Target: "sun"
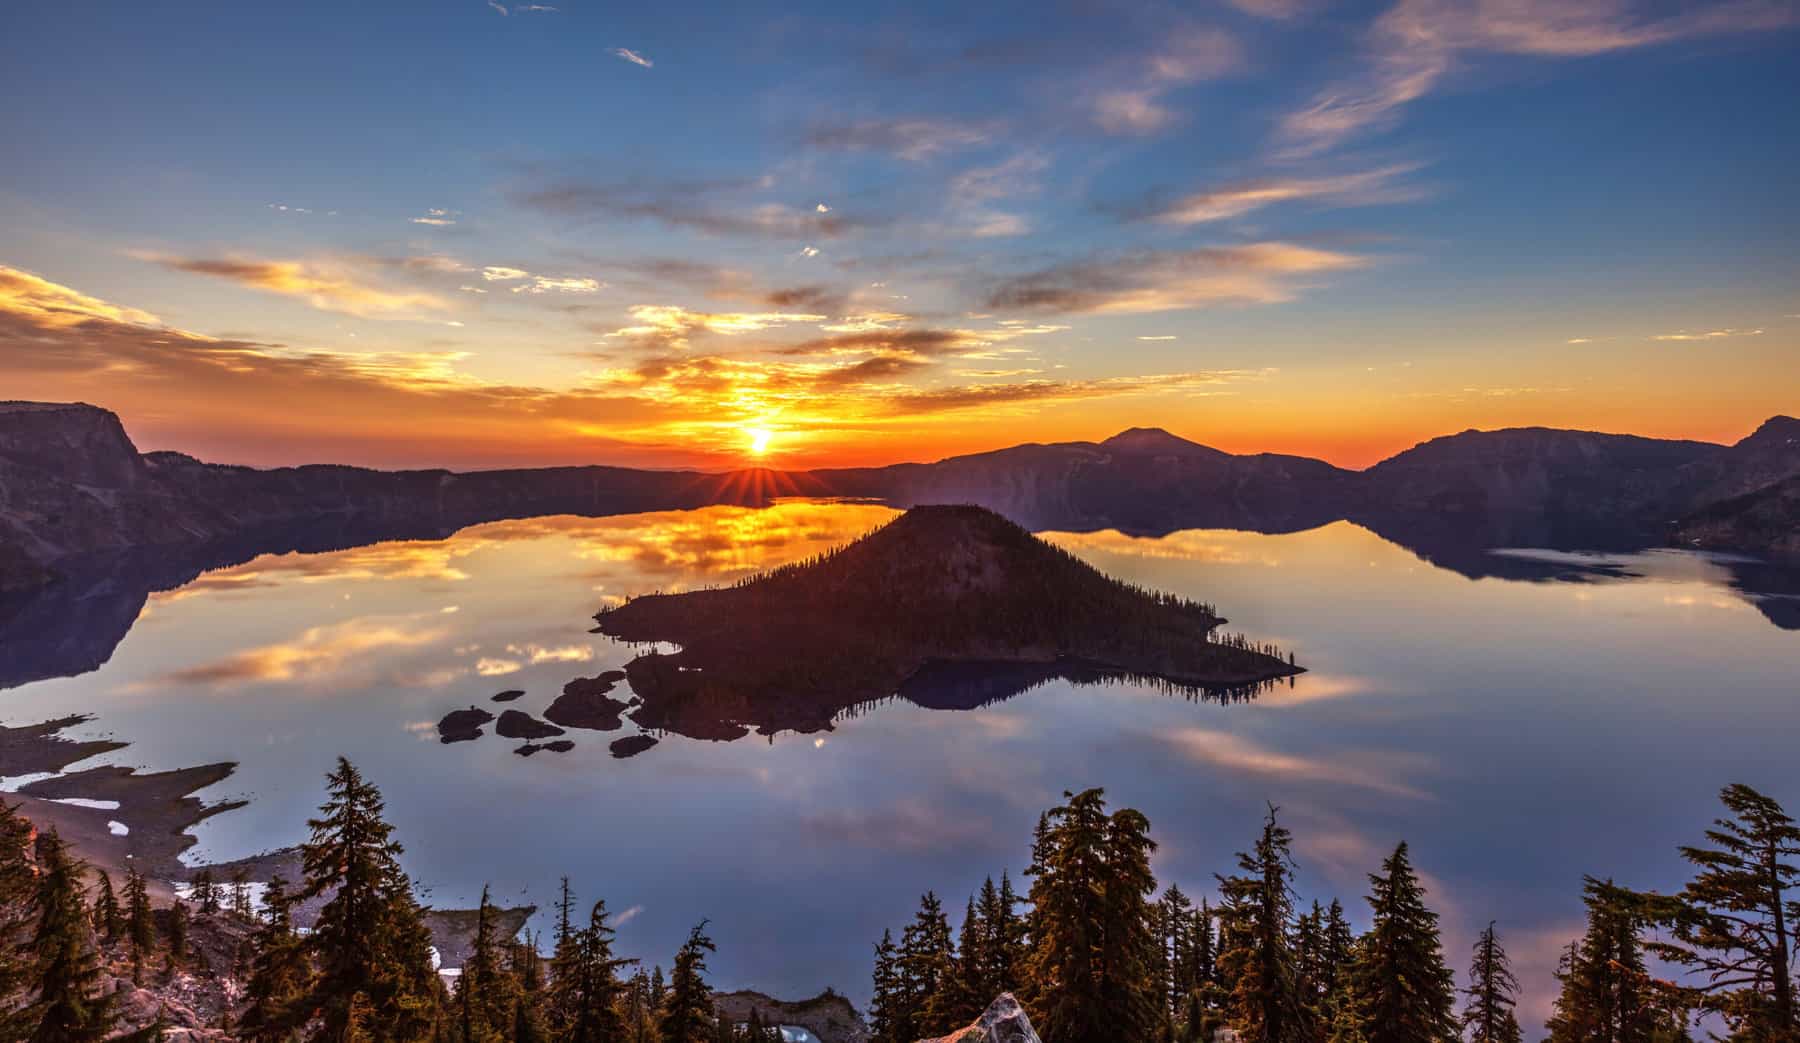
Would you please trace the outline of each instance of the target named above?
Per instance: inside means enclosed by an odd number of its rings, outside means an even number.
[[[768,451],[774,433],[767,428],[753,427],[745,429],[745,433],[749,439],[749,450],[751,454],[759,457],[765,455]]]

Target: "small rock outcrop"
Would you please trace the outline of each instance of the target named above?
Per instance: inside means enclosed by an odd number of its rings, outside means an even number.
[[[496,725],[496,733],[505,738],[532,740],[548,738],[564,734],[564,730],[552,724],[545,723],[520,710],[508,709],[501,714]]]
[[[453,711],[444,716],[437,725],[441,743],[447,744],[478,739],[483,733],[483,726],[495,719],[491,713],[476,707],[466,709]]]
[[[1002,993],[978,1019],[960,1031],[920,1043],[1041,1043],[1026,1012],[1011,993]]]
[[[544,718],[562,727],[610,731],[622,728],[620,716],[628,707],[608,694],[626,676],[623,671],[605,671],[593,678],[578,678],[566,684],[562,693],[545,712]]]

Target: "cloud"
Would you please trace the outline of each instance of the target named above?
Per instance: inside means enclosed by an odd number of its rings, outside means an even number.
[[[1303,756],[1270,749],[1245,736],[1221,730],[1187,726],[1157,735],[1157,740],[1187,758],[1238,774],[1261,776],[1280,781],[1354,787],[1410,799],[1428,799],[1428,794],[1397,776],[1396,768],[1404,767],[1410,758],[1391,752],[1334,751],[1328,754]],[[1430,767],[1429,759],[1411,757],[1412,767],[1419,769]]]
[[[1243,65],[1242,50],[1234,37],[1219,29],[1193,28],[1176,33],[1146,58],[1133,63],[1127,76],[1114,78],[1113,85],[1095,91],[1089,101],[1095,123],[1108,134],[1141,136],[1155,133],[1176,122],[1178,115],[1163,102],[1164,96],[1172,90],[1231,73]]]
[[[729,335],[767,330],[795,323],[816,323],[825,321],[827,316],[820,314],[783,312],[737,313],[714,313],[691,311],[678,305],[633,305],[628,311],[636,323],[618,328],[605,335],[610,338],[635,338],[673,347],[687,347],[689,334],[700,331]]]
[[[874,151],[887,153],[908,161],[923,161],[951,151],[983,144],[991,139],[994,130],[989,126],[939,118],[908,118],[864,120],[846,123],[815,125],[806,132],[803,139],[807,145],[822,149],[844,151]]]
[[[424,216],[418,216],[410,219],[412,223],[438,227],[455,225],[458,212],[437,208],[429,208]]]
[[[220,686],[256,682],[320,681],[340,673],[359,656],[376,650],[420,647],[441,641],[448,632],[440,627],[422,628],[404,621],[382,621],[365,618],[309,628],[293,640],[252,648],[213,662],[175,671],[159,678],[159,683],[200,686]]]
[[[861,223],[834,212],[821,213],[814,208],[736,198],[769,188],[773,182],[766,178],[690,182],[658,181],[597,182],[580,180],[564,180],[513,194],[520,205],[562,218],[599,218],[648,219],[712,235],[799,240],[834,239]]]
[[[1289,20],[1303,12],[1308,6],[1307,0],[1229,0],[1232,6],[1245,13],[1258,17],[1273,20]]]
[[[508,7],[498,2],[498,0],[487,0],[487,6],[496,11],[503,16],[507,16],[510,14]]]
[[[1742,329],[1729,328],[1695,332],[1683,330],[1672,333],[1655,335],[1652,339],[1658,341],[1672,341],[1676,342],[1716,340],[1737,337],[1763,335],[1764,329]]]
[[[94,321],[159,327],[161,321],[148,312],[113,305],[21,270],[0,266],[0,308],[15,317],[49,330],[70,329]]]
[[[610,49],[609,53],[625,61],[644,68],[650,68],[655,64],[651,59],[629,48],[618,47]]]
[[[1366,205],[1400,201],[1417,197],[1417,192],[1393,185],[1395,179],[1417,169],[1417,164],[1397,164],[1361,172],[1308,178],[1284,177],[1250,181],[1189,194],[1173,200],[1143,208],[1142,217],[1160,223],[1176,225],[1191,225],[1235,218],[1268,206],[1286,202],[1312,200],[1342,205]]]
[[[321,262],[224,258],[188,258],[143,253],[137,256],[173,270],[220,278],[263,291],[302,298],[318,309],[377,319],[416,319],[422,312],[447,311],[451,305],[441,297],[421,291],[392,290],[376,285],[357,263],[346,261]]]
[[[830,324],[845,331],[811,339],[803,352],[783,353],[755,335],[793,324],[826,325],[825,312],[698,312],[671,306],[647,306],[634,316],[645,329],[639,346],[669,346],[699,331],[743,338],[750,357],[675,352],[584,374],[574,386],[559,388],[497,383],[462,372],[460,352],[353,352],[211,337],[157,324],[150,314],[112,304],[32,274],[0,266],[0,384],[17,396],[63,401],[100,401],[121,413],[143,445],[174,446],[210,456],[209,445],[230,462],[291,463],[320,458],[392,466],[434,466],[456,458],[500,467],[624,458],[647,466],[720,466],[740,461],[746,425],[779,429],[784,450],[802,455],[827,444],[839,453],[856,438],[908,435],[915,419],[966,410],[1013,416],[1064,402],[1157,395],[1187,396],[1230,393],[1230,386],[1267,377],[1263,372],[1188,372],[1082,380],[921,384],[943,373],[946,360],[993,357],[1020,351],[1013,343],[1063,328],[1021,319],[972,330],[920,331],[900,327],[906,316],[867,312]]]
[[[1688,38],[1772,29],[1796,23],[1800,10],[1785,0],[1729,0],[1691,5],[1660,17],[1652,5],[1626,0],[1594,0],[1581,4],[1562,0],[1400,0],[1376,21],[1369,35],[1361,71],[1318,92],[1306,106],[1282,119],[1277,136],[1289,156],[1309,155],[1332,148],[1353,135],[1390,126],[1402,108],[1434,90],[1462,52],[1486,52],[1556,58],[1580,57],[1670,43]]]
[[[511,287],[513,293],[543,294],[548,293],[595,293],[606,285],[592,278],[582,277],[550,277],[549,276],[531,276],[531,282]]]
[[[1195,308],[1224,303],[1275,303],[1293,298],[1302,278],[1362,267],[1366,260],[1357,256],[1279,241],[1179,251],[1141,251],[1114,258],[1070,263],[1006,279],[989,294],[988,305],[998,310],[1104,314],[1142,313]]]

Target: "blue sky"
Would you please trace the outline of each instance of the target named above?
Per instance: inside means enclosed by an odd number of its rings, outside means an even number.
[[[1303,450],[1357,466],[1449,428],[1536,423],[1735,439],[1771,412],[1798,409],[1800,222],[1792,198],[1800,141],[1800,7],[1791,2],[1626,3],[1255,0],[1210,4],[618,7],[571,0],[550,7],[477,2],[364,5],[15,5],[0,36],[1,135],[9,159],[0,172],[0,376],[23,397],[80,397],[118,408],[142,441],[259,463],[330,456],[370,463],[733,462],[757,445],[788,464],[913,458],[1021,440],[1102,436],[1127,423],[1152,422],[1226,448]]]

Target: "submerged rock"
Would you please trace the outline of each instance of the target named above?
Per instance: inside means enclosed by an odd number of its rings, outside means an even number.
[[[516,748],[513,752],[518,755],[528,757],[542,751],[561,753],[570,751],[575,747],[575,743],[569,740],[556,740],[545,743],[538,743],[528,742]]]
[[[500,692],[491,697],[492,701],[497,702],[510,702],[522,697],[526,694],[524,690],[511,689]]]
[[[446,744],[477,739],[483,734],[482,727],[495,719],[488,711],[472,706],[466,709],[452,711],[444,716],[437,725],[441,742]]]
[[[658,743],[658,738],[645,734],[641,734],[618,739],[611,743],[609,748],[613,757],[619,759],[628,758],[649,749]]]
[[[536,719],[529,714],[515,709],[508,709],[500,715],[496,728],[497,734],[506,738],[534,740],[565,734],[563,729]]]
[[[578,678],[565,685],[562,693],[545,712],[545,719],[565,727],[612,731],[622,727],[620,715],[627,708],[627,704],[612,698],[608,694],[625,676],[624,672],[613,670],[591,678]]]
[[[920,1043],[1041,1043],[1027,1014],[1011,993],[1002,993],[978,1019],[960,1031]]]

